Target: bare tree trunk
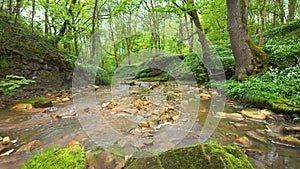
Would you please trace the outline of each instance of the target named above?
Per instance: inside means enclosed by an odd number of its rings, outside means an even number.
[[[265,23],[266,9],[266,0],[264,0],[263,3],[263,7],[261,19],[261,27],[259,41],[258,46],[261,46],[262,42],[262,39],[264,31]]]
[[[289,0],[288,3],[288,21],[293,21],[295,16],[295,12],[297,1],[298,0]]]
[[[193,30],[194,32],[194,28],[192,19],[190,19],[191,34],[192,34],[190,39],[189,40],[189,52],[193,52],[193,47],[194,35]]]
[[[34,32],[34,24],[35,10],[35,0],[32,0],[32,10],[31,23],[32,32]]]
[[[249,0],[226,0],[228,16],[228,27],[230,36],[230,40],[232,49],[234,56],[236,65],[235,70],[235,79],[238,81],[242,81],[249,76],[263,72],[267,69],[266,58],[266,54],[259,48],[252,43],[249,34],[247,26],[247,21]]]
[[[118,53],[118,49],[117,45],[115,41],[114,34],[112,26],[112,24],[113,23],[109,22],[110,31],[111,37],[112,43],[113,41],[113,49],[115,58],[116,66],[117,67],[119,67],[119,60]]]
[[[44,13],[45,17],[45,21],[44,26],[46,37],[49,31],[49,19],[48,12],[49,4],[49,0],[46,0],[45,11],[45,15]]]
[[[9,11],[10,17],[12,17],[13,11],[13,0],[9,0]]]
[[[276,27],[277,13],[276,8],[277,4],[277,0],[274,0],[273,4],[274,2],[273,15],[272,27],[275,28]]]
[[[181,54],[182,54],[182,50],[183,40],[183,25],[181,17],[179,17],[179,39],[178,48],[179,46],[178,53]]]
[[[203,55],[203,61],[207,63],[210,62],[210,50],[209,46],[202,29],[198,15],[196,10],[191,10],[193,11],[189,11],[188,13],[193,21],[196,28],[196,31],[199,38],[198,40],[201,44]]]
[[[283,24],[285,20],[285,16],[284,5],[283,0],[278,0],[279,10],[279,15],[281,24],[282,22]]]
[[[22,0],[17,0],[16,9],[15,23],[16,25],[17,21],[17,20],[20,15],[21,7]]]
[[[95,38],[96,38],[94,34],[95,34],[95,28],[97,16],[95,15],[97,14],[98,0],[95,0],[95,3],[93,11],[92,22],[92,27],[91,34],[92,38],[91,41],[92,39],[91,44],[92,42],[91,47],[92,45],[91,54],[91,58],[94,58],[95,50]]]

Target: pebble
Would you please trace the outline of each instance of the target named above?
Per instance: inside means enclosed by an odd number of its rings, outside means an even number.
[[[10,140],[11,139],[7,136],[3,138],[2,143],[4,145],[5,145],[9,144]]]

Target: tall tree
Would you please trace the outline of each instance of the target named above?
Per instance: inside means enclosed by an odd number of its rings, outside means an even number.
[[[32,0],[32,8],[31,21],[31,28],[33,33],[34,31],[34,24],[35,10],[35,6],[36,8],[35,4],[35,0]]]
[[[263,8],[261,14],[261,28],[260,33],[258,46],[261,46],[262,42],[263,32],[264,34],[265,23],[266,9],[266,0],[263,0]]]
[[[252,43],[248,30],[247,23],[248,10],[249,0],[226,0],[228,17],[228,28],[230,36],[230,40],[232,49],[234,56],[236,65],[235,70],[235,79],[238,81],[242,81],[249,76],[261,73],[267,70],[267,57],[266,53]]]
[[[44,17],[45,17],[44,22],[44,28],[45,30],[44,31],[47,36],[49,29],[49,16],[48,12],[49,6],[49,0],[46,0]]]
[[[21,11],[21,6],[22,0],[17,0],[16,9],[15,7],[16,13],[15,11],[16,14],[15,19],[15,23],[17,23],[17,20],[20,15]]]
[[[295,12],[297,3],[297,0],[289,0],[288,3],[288,21],[293,21],[295,16]]]

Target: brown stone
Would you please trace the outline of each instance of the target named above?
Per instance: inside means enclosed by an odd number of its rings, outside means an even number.
[[[266,119],[266,115],[263,113],[258,109],[249,109],[251,108],[242,110],[241,114],[247,117],[252,118],[258,120],[262,120]]]
[[[6,145],[10,143],[10,138],[7,136],[3,138],[2,143],[4,145]]]
[[[247,131],[246,134],[248,136],[261,142],[266,143],[267,142],[265,138],[259,135],[254,131]]]
[[[137,125],[140,127],[148,127],[149,126],[148,122],[142,122]]]
[[[21,153],[23,152],[28,153],[37,147],[40,143],[40,141],[38,140],[34,140],[32,141],[31,141],[25,145],[21,146],[17,151],[17,153]]]
[[[75,147],[73,146],[79,145],[81,144],[77,141],[73,140],[71,141],[68,143],[67,143],[65,147],[68,148]]]
[[[241,137],[235,140],[234,143],[234,144],[238,145],[242,147],[246,147],[247,148],[252,146],[252,142],[245,136],[243,137]]]

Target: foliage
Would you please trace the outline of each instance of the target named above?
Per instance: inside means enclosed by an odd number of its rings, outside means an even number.
[[[68,148],[63,148],[51,147],[41,152],[39,152],[33,155],[30,160],[26,162],[22,169],[38,169],[42,168],[53,169],[85,169],[86,167],[85,153],[83,149],[80,145],[75,145],[74,147]]]
[[[255,78],[246,79],[243,83],[239,83],[235,81],[227,81],[225,86],[220,86],[220,83],[215,82],[211,83],[212,87],[216,87],[225,90],[226,88],[227,95],[233,98],[238,99],[249,101],[266,102],[273,103],[278,102],[282,102],[292,108],[299,108],[300,102],[300,67],[292,67],[281,70],[275,68],[271,68],[264,74]]]
[[[265,44],[264,49],[268,54],[269,52],[269,56],[271,64],[275,66],[280,68],[284,68],[292,66],[295,66],[297,63],[297,59],[300,59],[300,39],[295,37],[284,38],[282,37],[275,37],[267,41],[266,46]]]
[[[4,94],[13,95],[14,93],[19,91],[18,89],[23,86],[28,84],[33,83],[36,81],[32,79],[26,79],[25,77],[14,75],[7,75],[6,78],[0,81],[0,92]]]
[[[231,45],[229,44],[224,44],[222,45],[213,45],[213,48],[216,50],[221,61],[224,69],[234,69],[235,65],[235,62],[233,54],[231,49]]]

